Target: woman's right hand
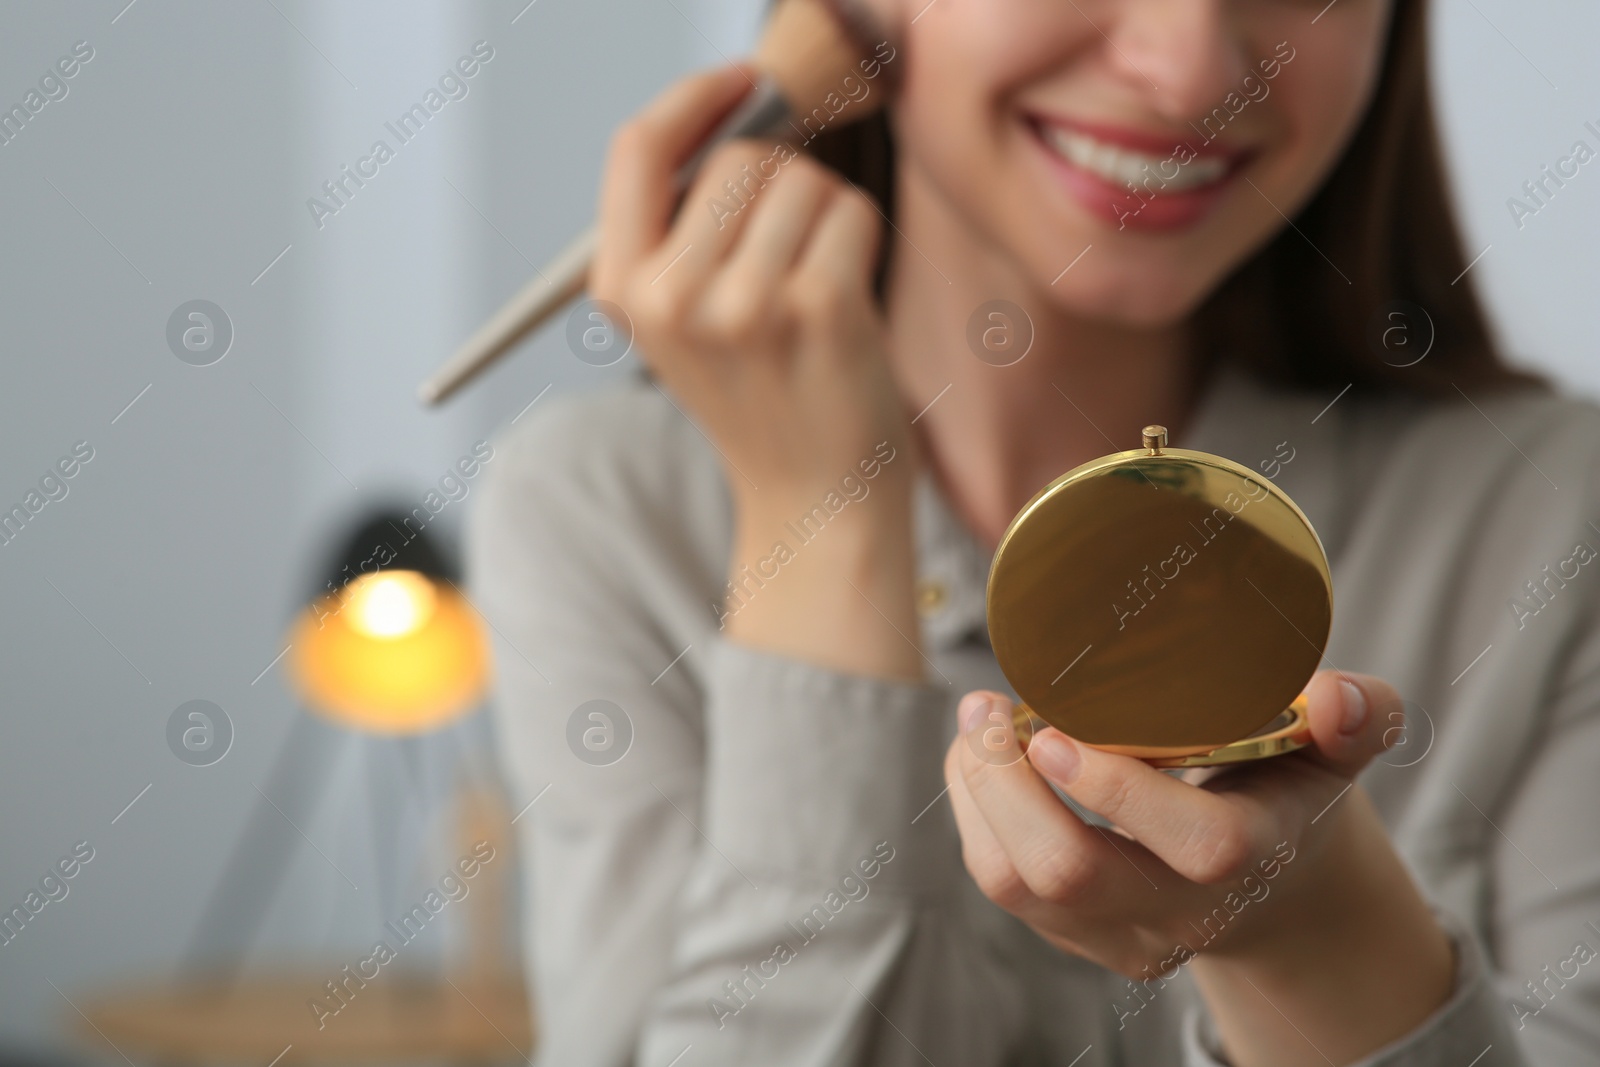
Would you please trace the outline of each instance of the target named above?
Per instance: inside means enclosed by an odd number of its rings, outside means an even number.
[[[884,329],[872,301],[872,280],[881,225],[872,203],[833,173],[788,145],[772,141],[734,141],[713,150],[680,204],[673,177],[713,125],[750,89],[750,75],[739,66],[690,77],[670,88],[614,135],[600,204],[600,241],[592,276],[592,295],[620,306],[632,320],[641,357],[723,451],[729,481],[738,497],[793,495],[808,507],[885,439],[899,449],[908,430],[884,360]],[[724,183],[744,187],[742,204]]]
[[[910,502],[914,460],[909,421],[886,361],[886,329],[874,301],[872,282],[882,226],[876,209],[864,194],[792,147],[772,141],[733,141],[713,151],[680,204],[674,174],[710,129],[751,87],[747,71],[733,67],[690,77],[665,92],[614,136],[601,198],[599,247],[591,277],[593,296],[618,305],[632,322],[639,357],[720,452],[737,514],[731,579],[737,588],[744,565],[765,577],[730,595],[725,623],[734,639],[862,673],[921,677],[912,589]],[[802,542],[790,529],[831,495],[848,506],[821,511],[816,536]]]

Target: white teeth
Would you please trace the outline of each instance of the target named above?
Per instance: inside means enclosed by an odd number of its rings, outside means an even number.
[[[1214,157],[1196,158],[1180,165],[1175,156],[1157,157],[1111,144],[1081,133],[1046,124],[1040,124],[1044,139],[1051,148],[1071,163],[1104,179],[1153,194],[1163,192],[1180,192],[1211,184],[1221,179],[1229,170],[1227,162]],[[1178,173],[1169,176],[1175,168]]]

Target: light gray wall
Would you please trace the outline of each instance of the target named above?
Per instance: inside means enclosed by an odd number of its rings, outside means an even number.
[[[575,360],[552,329],[442,412],[422,412],[411,398],[417,381],[589,217],[607,131],[675,74],[741,50],[753,34],[757,0],[553,0],[428,4],[150,0],[0,7],[0,105],[14,103],[76,40],[89,40],[96,55],[0,156],[0,505],[11,506],[78,440],[89,440],[96,456],[0,555],[0,908],[10,908],[79,839],[93,844],[96,857],[0,956],[0,1044],[57,1045],[72,1012],[63,999],[123,977],[172,973],[296,710],[274,667],[289,614],[315,579],[325,541],[360,504],[387,494],[415,501],[458,455],[516,415],[543,389],[588,388],[626,369],[595,370]],[[1519,231],[1504,203],[1600,118],[1600,72],[1584,61],[1600,33],[1600,12],[1565,5],[1453,0],[1440,6],[1441,95],[1473,252],[1493,245],[1464,281],[1488,294],[1509,349],[1589,391],[1600,392],[1591,289],[1600,272],[1600,160]],[[265,925],[258,961],[364,946],[403,889],[382,890],[384,872],[423,878],[446,858],[419,849],[443,783],[388,804],[403,779],[393,747],[348,745],[333,755],[334,788],[302,828],[320,851],[300,847]],[[480,38],[496,58],[320,230],[304,203]],[[186,767],[168,751],[164,728],[174,707],[196,697],[221,704],[237,730],[232,751],[211,768]],[[168,351],[164,328],[174,307],[200,297],[221,305],[236,329],[231,352],[213,367],[189,367]],[[375,850],[368,827],[391,818],[405,848]],[[453,504],[440,523],[452,532],[462,509]]]
[[[1599,152],[1600,130],[1600,68],[1593,62],[1600,33],[1600,6],[1554,2],[1520,3],[1515,0],[1447,0],[1435,4],[1434,52],[1444,133],[1455,168],[1458,201],[1470,256],[1484,255],[1466,276],[1492,308],[1506,352],[1588,395],[1600,397],[1600,321],[1593,312],[1600,269],[1600,157],[1586,165],[1533,216],[1518,226],[1506,202],[1515,196],[1529,203],[1521,185],[1539,179],[1541,166],[1555,166],[1579,138]]]
[[[95,456],[0,555],[0,902],[9,909],[80,839],[96,856],[0,955],[0,1046],[63,1046],[75,1000],[107,982],[172,974],[297,710],[274,666],[290,614],[315,583],[327,542],[364,503],[388,497],[416,502],[445,469],[553,381],[561,388],[602,378],[549,339],[441,412],[421,410],[415,386],[483,316],[531,273],[525,261],[544,259],[588,216],[604,129],[676,73],[716,55],[685,17],[720,29],[722,48],[738,47],[715,3],[570,2],[439,4],[255,2],[110,1],[0,7],[0,101],[12,104],[81,39],[95,54],[13,142],[0,147],[0,500],[8,508],[81,439]],[[443,781],[412,785],[392,744],[336,745],[337,732],[321,730],[335,784],[301,828],[317,849],[300,845],[261,932],[256,963],[295,957],[338,959],[369,944],[406,890],[384,882],[433,878],[453,856],[416,845],[439,820]],[[399,115],[480,39],[495,57],[333,217],[317,228],[305,202],[345,163],[353,164]],[[177,705],[199,697],[221,705],[237,732],[229,755],[210,768],[185,766],[167,749],[166,720]],[[178,304],[201,297],[222,306],[235,328],[231,350],[214,366],[190,367],[167,350],[166,321]],[[394,824],[393,848],[374,846],[371,825]],[[453,536],[465,505],[452,504],[437,523]]]

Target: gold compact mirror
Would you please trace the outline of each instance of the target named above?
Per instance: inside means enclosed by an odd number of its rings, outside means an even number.
[[[1271,480],[1219,455],[1168,447],[1165,427],[1148,426],[1141,449],[1104,456],[1073,469],[1044,488],[1014,518],[997,548],[987,583],[987,623],[998,664],[1018,696],[1017,730],[1025,741],[1036,718],[1081,742],[1169,767],[1217,765],[1298,750],[1311,740],[1302,691],[1322,659],[1332,620],[1332,582],[1325,551],[1305,515]]]

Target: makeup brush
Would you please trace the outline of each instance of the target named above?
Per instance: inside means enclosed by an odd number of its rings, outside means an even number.
[[[741,137],[779,136],[806,142],[825,126],[843,125],[866,117],[884,104],[898,77],[897,52],[861,0],[777,0],[751,62],[760,76],[755,87],[678,173],[678,186],[685,189],[711,148],[725,140]],[[461,388],[582,291],[597,244],[593,225],[552,259],[542,271],[476,331],[418,391],[424,404],[438,404]],[[861,87],[875,81],[879,83],[862,94]]]

